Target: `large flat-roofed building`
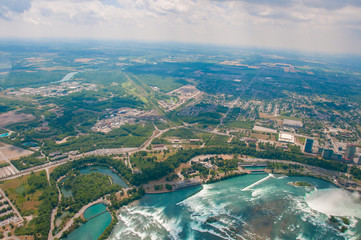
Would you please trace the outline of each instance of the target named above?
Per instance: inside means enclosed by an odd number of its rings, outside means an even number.
[[[300,121],[296,120],[284,119],[283,121],[283,125],[293,127],[303,127],[303,123]]]
[[[285,132],[280,132],[279,137],[279,142],[292,143],[296,142],[295,141],[295,138],[293,134]]]
[[[324,159],[332,159],[333,154],[333,150],[331,149],[323,149],[322,156]]]
[[[276,135],[277,131],[277,130],[272,129],[259,126],[254,126],[253,130],[256,131],[262,132],[275,133]]]
[[[314,140],[309,138],[307,138],[304,151],[308,153],[312,153],[312,151]]]
[[[347,147],[345,153],[343,157],[345,160],[349,160],[349,161],[353,160],[354,156],[356,152],[356,145],[350,144],[351,145],[347,145]]]

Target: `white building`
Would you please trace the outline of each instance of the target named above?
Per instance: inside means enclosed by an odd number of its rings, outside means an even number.
[[[280,132],[279,137],[279,142],[292,143],[296,142],[295,141],[295,138],[293,134],[286,132]]]

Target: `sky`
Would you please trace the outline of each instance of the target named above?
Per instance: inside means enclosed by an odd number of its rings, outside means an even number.
[[[151,41],[170,41],[258,47],[299,50],[335,53],[352,53],[361,54],[361,0],[0,0],[0,20],[1,38],[25,38],[70,39],[74,38]]]

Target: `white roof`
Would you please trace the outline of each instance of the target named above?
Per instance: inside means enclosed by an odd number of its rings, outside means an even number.
[[[279,139],[280,142],[285,142],[294,143],[295,140],[294,135],[290,134],[292,133],[280,132]]]

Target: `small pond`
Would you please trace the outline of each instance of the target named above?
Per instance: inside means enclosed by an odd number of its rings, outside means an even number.
[[[110,168],[105,166],[87,166],[80,169],[79,170],[80,174],[90,174],[88,173],[96,172],[104,174],[111,177],[113,184],[117,184],[123,187],[124,188],[128,188],[128,186],[120,176],[113,172],[112,172]],[[62,186],[61,191],[65,198],[73,197],[72,196],[72,190],[70,189],[66,189],[63,187]],[[66,178],[65,178],[60,182],[64,182]]]

